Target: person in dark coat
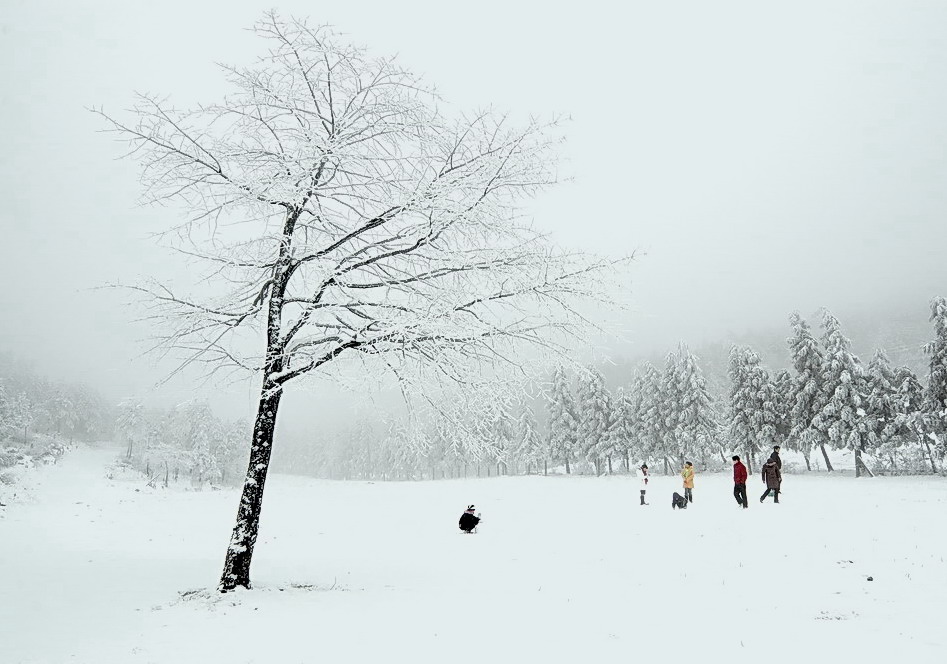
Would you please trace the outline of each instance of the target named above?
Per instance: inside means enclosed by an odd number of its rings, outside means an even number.
[[[475,515],[475,506],[470,504],[461,516],[459,520],[459,528],[466,533],[472,533],[482,519],[479,516]]]
[[[738,503],[744,508],[748,508],[748,502],[746,490],[747,474],[746,466],[740,460],[739,454],[732,456],[734,472],[734,496]]]
[[[768,460],[769,461],[775,461],[778,468],[781,471],[782,464],[780,456],[780,446],[777,445],[773,447],[773,451]]]
[[[767,489],[760,498],[760,502],[763,502],[770,493],[774,492],[774,502],[779,504],[779,497],[781,481],[781,472],[775,460],[769,459],[764,465],[762,469],[762,478],[767,487]]]

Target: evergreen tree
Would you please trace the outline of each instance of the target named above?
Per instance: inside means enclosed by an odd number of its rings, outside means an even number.
[[[688,458],[703,459],[712,453],[717,431],[716,416],[706,386],[706,381],[698,363],[698,358],[682,343],[679,348],[677,367],[677,388],[675,392],[677,399],[677,421],[674,432],[679,458],[682,464]]]
[[[820,412],[826,399],[822,386],[823,365],[824,361],[823,354],[806,321],[796,312],[790,316],[792,334],[788,341],[792,363],[796,373],[790,398],[791,408],[790,413],[791,425],[790,436],[786,446],[801,452],[809,465],[809,453],[814,446],[818,446],[822,453],[828,471],[834,470],[824,446],[825,438],[817,428],[813,426],[813,421]]]
[[[679,446],[676,432],[681,419],[682,407],[680,357],[671,351],[667,356],[664,371],[657,396],[656,407],[661,416],[659,422],[658,436],[659,451],[663,461],[665,474],[669,474],[671,466],[670,461],[672,457],[682,459],[683,453]]]
[[[894,375],[895,394],[894,399],[896,416],[895,423],[898,435],[905,437],[912,436],[921,448],[926,451],[932,472],[937,472],[937,466],[928,431],[931,419],[925,411],[925,402],[927,394],[914,372],[909,367],[903,366],[895,370]]]
[[[784,445],[788,439],[792,428],[792,406],[791,399],[793,391],[793,382],[791,374],[788,370],[783,369],[776,372],[771,385],[770,393],[774,402],[775,424],[775,432],[774,445]],[[806,455],[807,469],[811,469],[808,465],[808,455]]]
[[[563,366],[557,366],[554,372],[547,404],[549,412],[549,450],[553,461],[565,463],[566,474],[571,473],[571,461],[575,458],[578,420],[576,413],[575,401],[572,395]]]
[[[620,419],[620,409],[617,398],[612,396],[603,383],[600,398],[600,408],[603,418],[605,430],[596,447],[597,458],[605,460],[608,474],[614,473],[613,461],[616,457],[620,458],[625,456],[626,449],[624,441],[619,435]]]
[[[654,459],[660,456],[666,459],[666,438],[665,415],[666,405],[663,384],[663,377],[656,367],[647,362],[644,368],[640,384],[639,434],[636,439],[640,442],[636,464]]]
[[[594,466],[596,475],[601,475],[601,461],[610,451],[610,442],[608,432],[611,425],[611,408],[610,399],[605,387],[603,374],[590,366],[587,371],[579,376],[579,385],[576,397],[576,407],[578,414],[576,430],[576,452],[581,455]]]
[[[924,347],[930,357],[929,364],[929,376],[924,409],[929,414],[930,427],[935,433],[940,434],[942,439],[947,431],[947,298],[937,297],[932,301],[930,320],[934,326],[935,338]]]
[[[624,388],[618,388],[616,395],[614,407],[614,420],[609,432],[615,453],[622,457],[626,472],[631,470],[630,454],[642,447],[639,440],[641,428],[640,423],[640,405],[641,401],[640,382],[640,376],[636,374],[627,392]]]
[[[520,404],[519,415],[516,421],[515,434],[515,453],[517,458],[526,465],[526,471],[528,475],[532,467],[539,470],[540,466],[547,457],[547,452],[532,408],[524,402]]]
[[[873,446],[890,442],[897,433],[897,427],[895,423],[898,413],[897,389],[895,372],[891,368],[887,353],[882,349],[877,349],[869,362],[866,373],[867,395],[864,406],[867,432]]]
[[[743,451],[748,464],[749,471],[752,473],[753,453],[759,450],[756,434],[756,428],[754,423],[757,407],[754,401],[748,375],[749,361],[748,355],[751,351],[747,347],[733,346],[730,352],[730,359],[728,373],[731,382],[729,394],[729,432],[734,448]]]
[[[735,347],[731,349],[729,374],[731,379],[730,402],[730,434],[736,448],[745,452],[749,471],[753,473],[753,461],[756,454],[765,446],[773,444],[777,439],[777,431],[779,420],[775,390],[768,373],[760,364],[760,358],[754,351],[746,347]]]
[[[840,322],[827,310],[823,310],[823,345],[825,353],[821,378],[822,391],[826,398],[819,413],[813,420],[813,427],[819,430],[833,447],[837,449],[848,447],[855,450],[856,477],[866,467],[861,457],[862,453],[867,447],[864,427],[860,426],[864,414],[863,401],[867,393],[864,369],[858,359],[851,351],[851,342],[842,332]]]

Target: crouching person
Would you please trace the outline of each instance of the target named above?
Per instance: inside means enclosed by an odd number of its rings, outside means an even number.
[[[688,502],[686,498],[677,492],[674,492],[672,498],[672,508],[687,509]]]
[[[459,519],[459,528],[464,532],[470,534],[475,530],[481,520],[480,516],[475,514],[475,506],[470,504]]]

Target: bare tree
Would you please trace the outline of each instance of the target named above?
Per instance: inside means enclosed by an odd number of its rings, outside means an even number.
[[[557,250],[522,220],[520,203],[557,179],[555,146],[560,140],[555,123],[515,122],[491,112],[449,115],[438,98],[392,60],[372,58],[365,50],[345,44],[326,29],[268,14],[254,28],[270,44],[267,55],[248,68],[222,67],[235,91],[220,103],[181,112],[157,97],[141,96],[131,124],[98,110],[141,163],[147,202],[179,203],[189,215],[166,234],[171,246],[211,266],[199,283],[213,286],[214,294],[198,296],[161,284],[137,285],[154,320],[167,325],[157,347],[180,358],[180,369],[195,364],[212,376],[237,370],[254,372],[262,382],[252,437],[250,461],[219,588],[247,587],[279,405],[286,384],[308,374],[338,375],[356,368],[372,376],[401,372],[421,362],[450,380],[463,379],[471,363],[519,362],[512,350],[518,343],[559,345],[564,339],[549,332],[579,333],[589,322],[573,307],[578,298],[600,299],[604,291],[599,279],[611,277],[615,263]]]

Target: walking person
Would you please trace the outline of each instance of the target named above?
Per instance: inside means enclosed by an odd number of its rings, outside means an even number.
[[[648,487],[649,477],[648,465],[643,463],[637,471],[637,475],[641,483],[640,490],[640,506],[649,505],[646,501],[646,492]]]
[[[687,460],[681,473],[683,479],[684,497],[690,503],[694,502],[692,493],[694,486],[694,470],[692,462],[688,461]]]
[[[764,465],[762,469],[762,478],[767,488],[760,498],[761,504],[772,491],[774,494],[774,503],[779,503],[779,497],[781,482],[781,471],[776,461],[771,458]]]
[[[780,445],[773,446],[773,451],[768,460],[769,461],[774,461],[781,473],[782,464],[780,456]]]
[[[733,471],[734,487],[734,496],[737,501],[744,509],[748,508],[748,502],[746,490],[746,484],[748,476],[746,466],[740,460],[739,454],[732,457],[734,472]]]

